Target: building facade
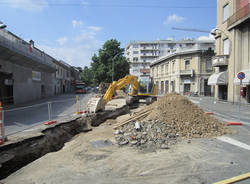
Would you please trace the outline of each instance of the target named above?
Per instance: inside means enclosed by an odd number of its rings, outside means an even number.
[[[216,40],[216,55],[213,60],[213,67],[215,68],[215,72],[209,80],[209,84],[213,85],[215,89],[215,97],[219,99],[227,100],[233,102],[237,102],[242,89],[242,103],[250,103],[250,4],[250,0],[217,0],[217,29],[214,31]],[[243,85],[241,90],[239,85],[240,83],[236,76],[241,70],[246,74],[246,78],[242,81]]]
[[[63,61],[61,60],[57,61],[54,61],[54,66],[56,67],[56,71],[54,75],[55,79],[55,94],[59,94],[72,92],[71,81],[71,66]]]
[[[29,101],[54,95],[54,79],[53,75],[57,69],[53,65],[54,58],[51,57],[45,53],[34,47],[34,43],[32,40],[28,43],[7,30],[0,30],[0,100],[5,104],[13,104],[23,103]]]
[[[131,64],[130,65],[130,74],[138,77],[141,75],[149,74],[150,72],[150,64],[152,63],[160,57],[168,55],[176,52],[177,51],[184,49],[188,49],[193,47],[198,44],[203,44],[204,47],[210,47],[211,43],[214,41],[208,42],[199,41],[191,39],[182,40],[178,41],[169,39],[169,40],[147,41],[134,41],[129,43],[126,48],[126,57]]]
[[[73,81],[80,80],[80,72],[75,67],[71,66],[63,61],[59,61],[44,52],[40,50],[34,46],[34,41],[31,40],[29,43],[18,37],[12,33],[6,30],[0,30],[0,101],[4,104],[18,104],[39,99],[44,98],[58,94],[70,92],[74,92],[74,85]]]
[[[196,44],[193,48],[187,49],[183,49],[167,55],[160,58],[151,64],[151,74],[157,87],[157,94],[162,95],[171,92],[176,92],[182,94],[187,94],[196,93],[202,95],[211,95],[211,86],[208,85],[208,79],[213,72],[212,63],[212,56],[214,56],[214,44],[210,44],[209,48],[205,48],[198,44]]]

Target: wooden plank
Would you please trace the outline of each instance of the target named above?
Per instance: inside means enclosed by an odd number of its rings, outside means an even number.
[[[132,119],[127,120],[116,125],[114,125],[113,129],[115,129],[130,122],[140,118],[144,116],[145,116],[151,112],[149,111],[145,112],[144,113],[131,118]]]
[[[232,178],[221,181],[214,183],[215,184],[229,184],[237,182],[248,179],[250,178],[250,172],[245,174],[244,174],[234,177],[232,177]]]

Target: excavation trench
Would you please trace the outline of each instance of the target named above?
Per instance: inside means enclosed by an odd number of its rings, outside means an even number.
[[[129,106],[125,106],[115,110],[102,112],[84,117],[78,118],[67,122],[63,122],[53,126],[46,128],[32,137],[24,139],[0,146],[0,179],[3,179],[26,165],[48,153],[57,151],[63,148],[64,144],[72,139],[76,135],[82,132],[87,132],[91,130],[93,126],[97,126],[99,125],[108,119],[115,118],[121,115],[125,114],[129,112]]]

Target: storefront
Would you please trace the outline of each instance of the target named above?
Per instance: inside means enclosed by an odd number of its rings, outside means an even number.
[[[218,87],[218,91],[217,98],[223,100],[227,100],[228,86],[228,71],[223,71],[225,72],[216,73],[210,76],[208,80],[208,85],[212,86],[216,86]]]

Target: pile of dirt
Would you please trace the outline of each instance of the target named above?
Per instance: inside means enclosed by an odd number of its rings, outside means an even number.
[[[146,119],[158,120],[162,122],[166,122],[168,125],[173,126],[176,132],[182,137],[190,138],[207,137],[212,137],[219,136],[224,134],[228,131],[224,124],[223,124],[213,117],[204,113],[205,112],[185,97],[182,96],[176,93],[172,93],[160,98],[153,104],[153,110]]]
[[[117,98],[125,98],[129,95],[127,94],[122,90],[116,90],[114,96]]]
[[[99,86],[99,93],[104,94],[105,94],[110,85],[110,83],[107,83],[101,82]]]
[[[180,139],[203,138],[207,138],[219,136],[229,132],[225,125],[220,122],[216,119],[204,113],[205,112],[186,98],[176,93],[172,93],[160,98],[155,102],[149,106],[149,109],[152,109],[149,114],[145,119],[141,120],[133,121],[120,127],[114,132],[116,141],[118,145],[129,145],[138,147],[143,148],[151,148],[156,149],[161,148],[165,149],[174,144]],[[136,129],[135,123],[141,127]]]

